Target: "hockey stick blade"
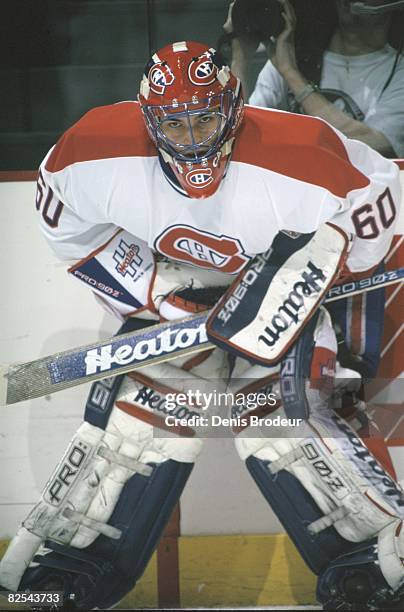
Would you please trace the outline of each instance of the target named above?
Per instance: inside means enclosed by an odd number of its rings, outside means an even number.
[[[0,368],[0,405],[11,404],[53,393],[60,390],[138,369],[144,366],[155,364],[209,349],[215,346],[207,340],[205,325],[209,311],[186,318],[157,325],[58,353],[26,363],[6,365]],[[375,275],[364,279],[335,286],[328,292],[325,302],[330,302],[400,282],[404,277],[404,267],[399,269]]]

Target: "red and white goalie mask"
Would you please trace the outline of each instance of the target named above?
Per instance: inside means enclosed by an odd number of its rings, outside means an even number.
[[[240,82],[223,62],[214,49],[195,42],[179,42],[168,45],[156,53],[146,67],[140,88],[139,100],[149,134],[159,150],[165,162],[169,164],[181,188],[192,198],[206,198],[215,193],[225,173],[230,158],[235,135],[242,119],[243,103]]]

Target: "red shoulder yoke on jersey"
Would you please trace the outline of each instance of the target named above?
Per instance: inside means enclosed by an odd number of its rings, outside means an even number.
[[[349,249],[349,238],[341,229],[327,222],[313,234],[294,234],[290,232],[281,232],[276,236],[271,249],[264,253],[257,255],[245,268],[214,309],[207,322],[207,331],[210,341],[239,356],[250,359],[263,365],[273,365],[279,362],[296,340],[304,327],[316,311],[342,267]]]

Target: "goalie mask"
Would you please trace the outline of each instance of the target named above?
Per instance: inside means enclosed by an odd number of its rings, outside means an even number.
[[[230,159],[234,138],[241,121],[243,105],[240,82],[222,61],[215,50],[197,42],[180,42],[168,45],[154,55],[146,67],[140,88],[139,100],[148,132],[164,160],[169,166],[182,191],[192,198],[205,198],[215,193],[224,177]]]

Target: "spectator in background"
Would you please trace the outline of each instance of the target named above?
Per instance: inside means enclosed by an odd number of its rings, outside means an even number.
[[[403,23],[396,50],[388,43],[392,24],[397,28],[397,20],[404,22],[404,12],[388,12],[380,14],[352,14],[350,0],[324,0],[312,14],[311,22],[315,22],[318,15],[319,22],[312,27],[306,22],[306,31],[301,33],[301,37],[306,37],[306,57],[299,62],[298,42],[295,36],[300,16],[296,20],[296,12],[290,0],[278,0],[283,18],[283,29],[277,37],[264,41],[269,58],[259,75],[255,88],[249,99],[250,104],[304,113],[322,118],[349,137],[362,141],[387,157],[404,157],[404,59],[401,54],[404,28]],[[256,51],[259,41],[251,31],[239,36],[234,32],[232,36],[232,71],[239,76],[248,99],[247,73],[251,59]],[[309,74],[316,61],[307,61],[307,49],[313,58],[315,45],[319,57],[317,78],[311,79]],[[232,4],[224,30],[232,32]],[[368,5],[382,5],[385,0],[366,0]],[[332,23],[323,20],[326,6]]]

